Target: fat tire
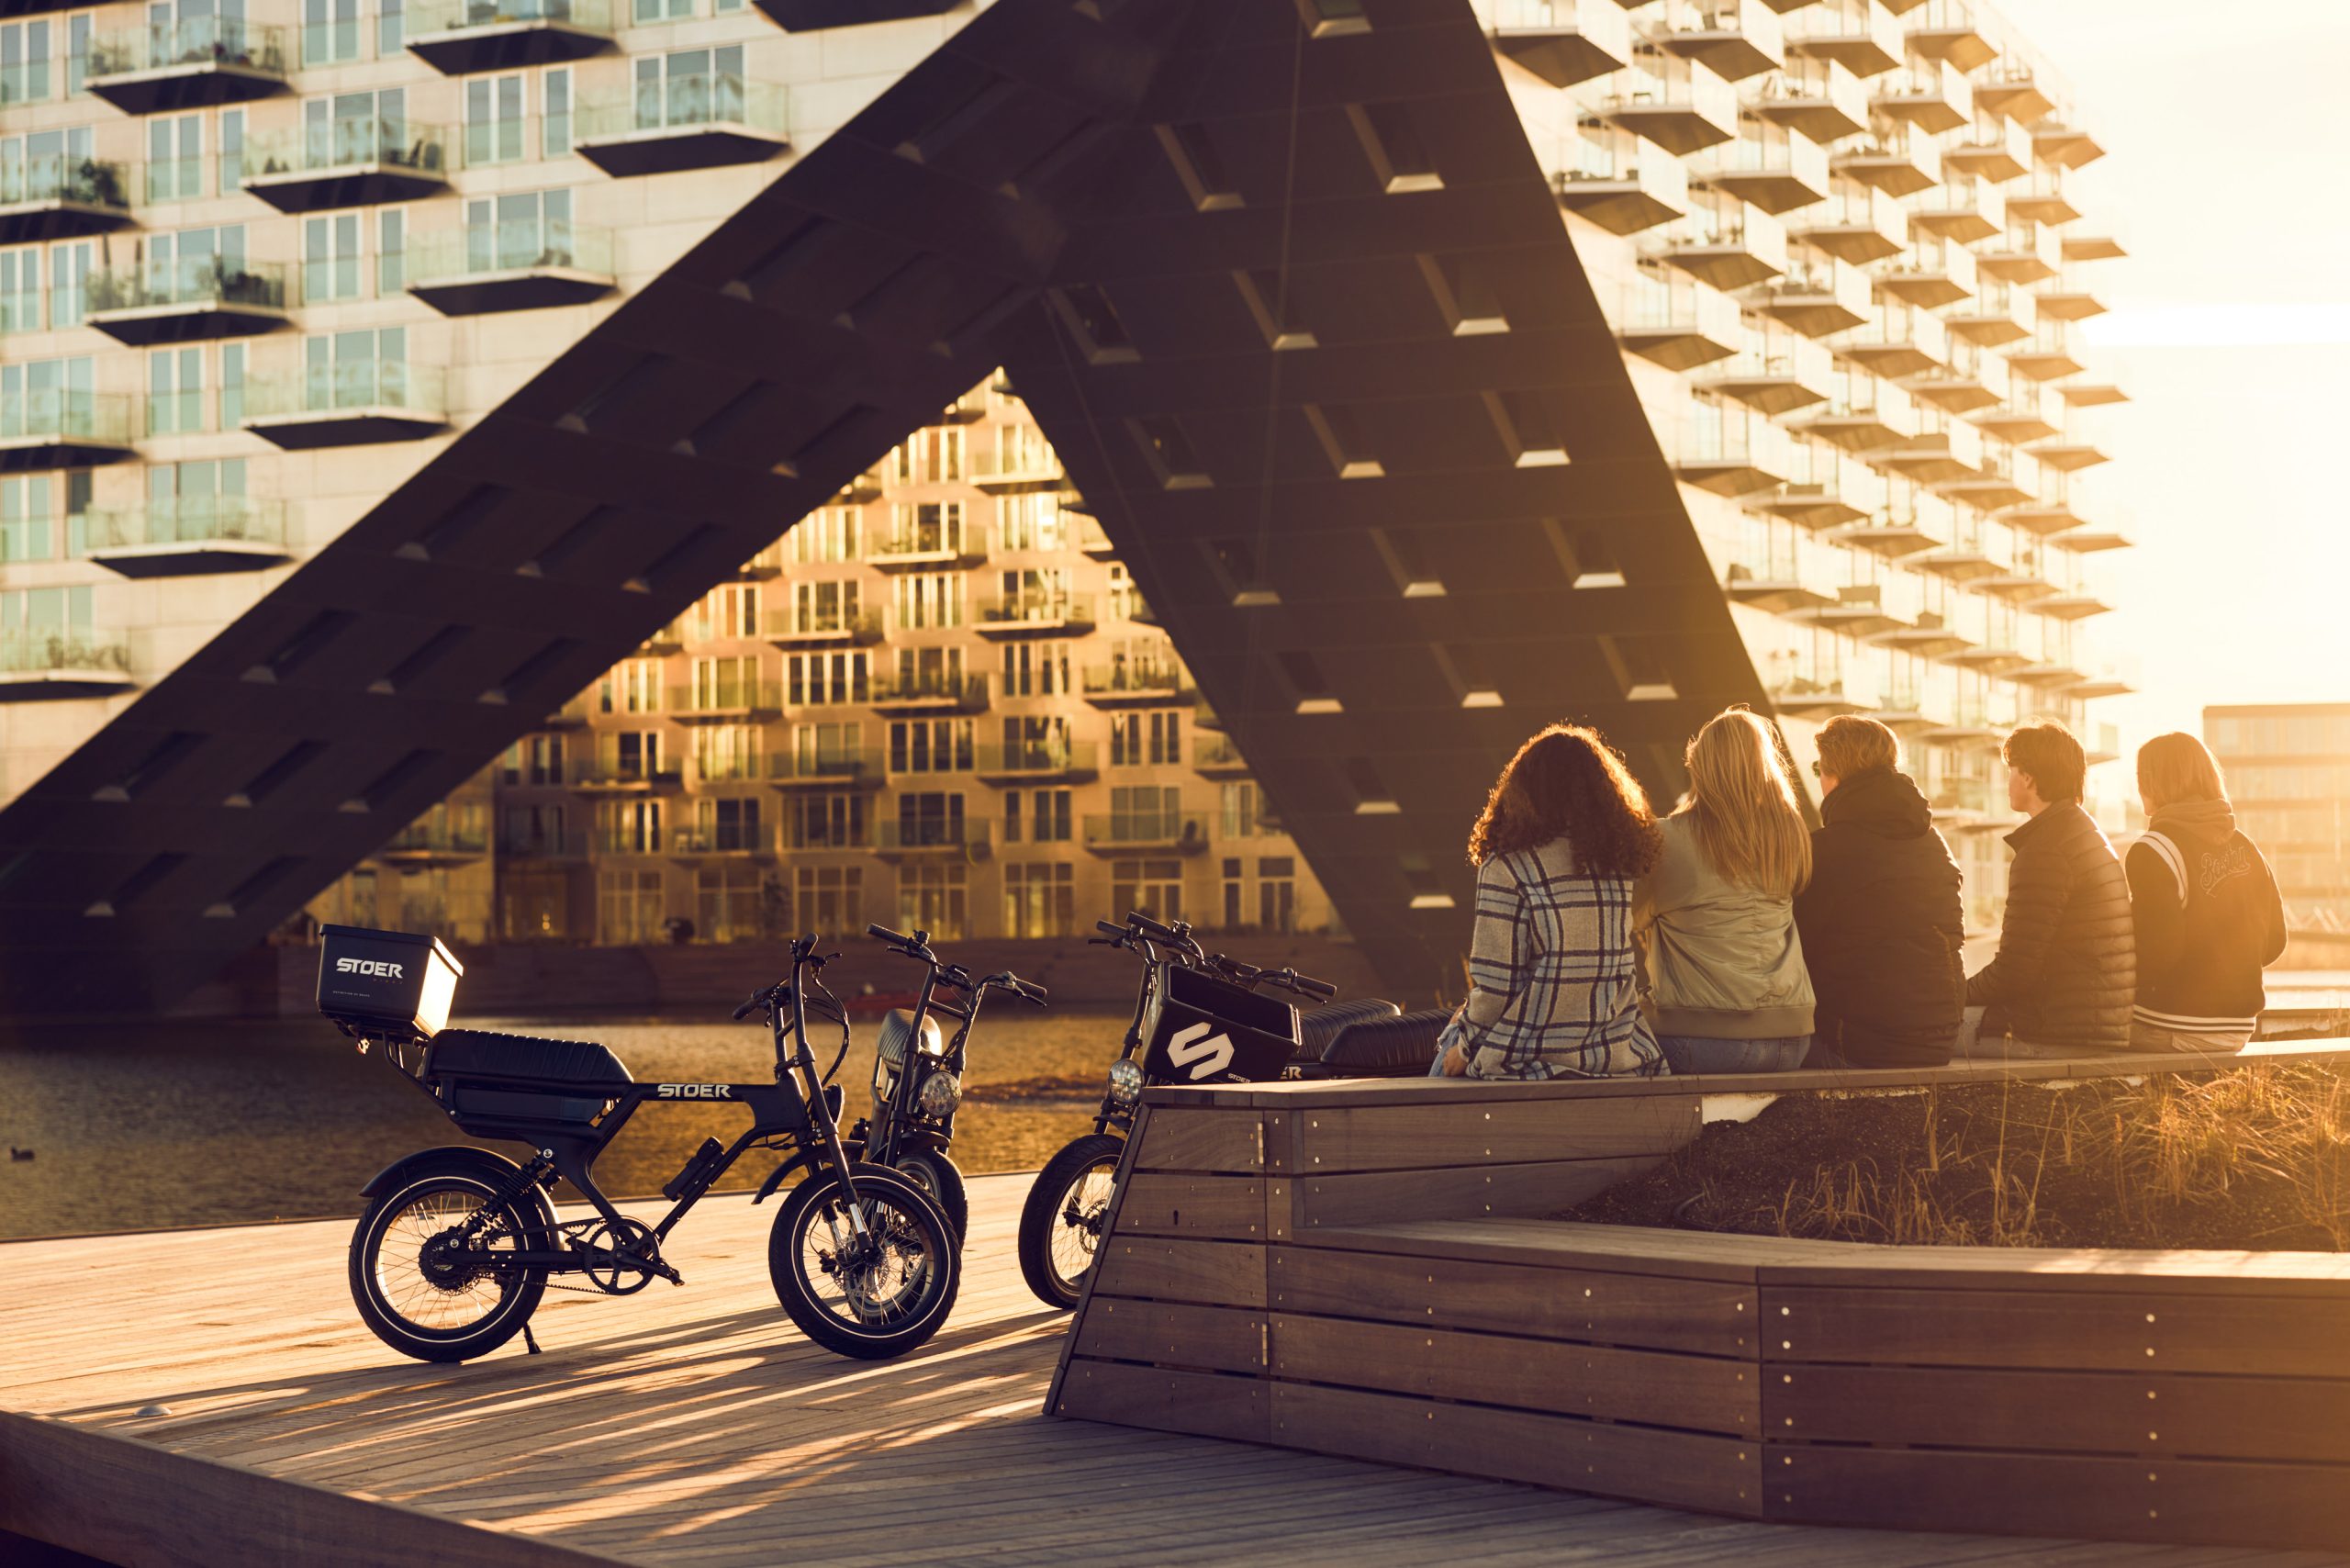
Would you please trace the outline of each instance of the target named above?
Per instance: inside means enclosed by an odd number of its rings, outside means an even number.
[[[1062,1148],[1044,1166],[1024,1202],[1019,1225],[1017,1252],[1024,1278],[1040,1301],[1058,1310],[1075,1310],[1084,1283],[1082,1274],[1073,1280],[1063,1277],[1053,1259],[1053,1242],[1065,1210],[1068,1194],[1086,1172],[1105,1162],[1114,1170],[1125,1152],[1125,1139],[1115,1135],[1096,1133],[1081,1137]]]
[[[903,1155],[892,1163],[894,1168],[931,1194],[946,1215],[958,1244],[968,1230],[968,1198],[964,1175],[946,1154],[931,1149]]]
[[[417,1360],[445,1363],[476,1360],[500,1348],[523,1328],[539,1305],[545,1287],[546,1271],[541,1267],[523,1269],[521,1287],[487,1320],[463,1334],[437,1335],[420,1333],[375,1298],[375,1266],[386,1217],[426,1189],[457,1187],[478,1193],[485,1201],[495,1194],[502,1182],[483,1169],[478,1156],[468,1150],[460,1158],[419,1162],[397,1186],[372,1201],[356,1224],[349,1251],[349,1280],[356,1309],[368,1328],[391,1349]],[[520,1243],[536,1251],[556,1247],[555,1215],[543,1192],[534,1185],[525,1196],[510,1201],[501,1213]]]
[[[891,1168],[859,1162],[851,1167],[860,1195],[884,1195],[924,1229],[924,1239],[945,1281],[918,1315],[901,1326],[880,1333],[852,1329],[822,1306],[801,1270],[798,1239],[803,1223],[812,1223],[812,1211],[840,1186],[837,1177],[813,1173],[792,1188],[771,1228],[769,1252],[771,1282],[785,1310],[809,1339],[837,1354],[859,1360],[884,1360],[913,1350],[933,1337],[951,1313],[960,1284],[960,1242],[943,1207],[916,1182]]]

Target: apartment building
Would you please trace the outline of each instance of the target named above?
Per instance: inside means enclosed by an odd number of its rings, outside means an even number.
[[[2350,937],[2350,831],[2345,831],[2345,809],[2350,803],[2350,703],[2216,705],[2203,710],[2204,740],[2223,769],[2240,827],[2268,857],[2297,936]],[[2338,965],[2344,949],[2338,939],[2313,952],[2305,962]]]

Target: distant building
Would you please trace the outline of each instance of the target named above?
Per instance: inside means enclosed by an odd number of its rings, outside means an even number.
[[[2204,738],[2224,770],[2240,826],[2266,853],[2274,869],[2295,936],[2295,959],[2331,967],[2350,958],[2350,702],[2333,703],[2211,706],[2204,709]]]

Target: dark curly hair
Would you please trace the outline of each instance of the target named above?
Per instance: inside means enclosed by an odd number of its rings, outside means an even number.
[[[1637,878],[1653,868],[1661,850],[1661,834],[1644,792],[1615,748],[1597,731],[1578,724],[1550,724],[1528,739],[1502,771],[1470,835],[1467,853],[1472,865],[1481,867],[1494,856],[1535,847],[1561,836],[1570,841],[1577,871],[1587,875]]]

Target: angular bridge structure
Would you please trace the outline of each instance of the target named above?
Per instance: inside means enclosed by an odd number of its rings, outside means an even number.
[[[1458,975],[1473,901],[1463,836],[1499,765],[1535,726],[1565,717],[1602,725],[1660,795],[1679,788],[1680,743],[1707,712],[1763,695],[1469,0],[997,0],[773,180],[20,793],[0,817],[0,1012],[113,1013],[169,1006],[402,827],[989,372],[1005,366],[1353,934],[1397,990],[1423,995]],[[767,0],[787,28],[940,12],[936,0]]]

